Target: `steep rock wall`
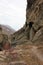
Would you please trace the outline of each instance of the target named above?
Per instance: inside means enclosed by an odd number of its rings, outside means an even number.
[[[35,41],[42,42],[43,42],[43,0],[27,0],[27,4],[26,13],[26,21],[24,26],[22,27],[24,28],[22,28],[16,32],[12,35],[12,40],[14,36],[16,38],[13,40],[27,40],[33,42],[37,42]]]

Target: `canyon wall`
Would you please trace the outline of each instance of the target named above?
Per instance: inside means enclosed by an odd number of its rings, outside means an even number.
[[[27,0],[27,8],[26,8],[26,22],[25,22],[25,25],[23,26],[24,27],[19,30],[12,35],[12,40],[14,38],[14,42],[15,40],[27,40],[32,42],[43,42],[43,0]],[[15,37],[15,38],[14,37]]]

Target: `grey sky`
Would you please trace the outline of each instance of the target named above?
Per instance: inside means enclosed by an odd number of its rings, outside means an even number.
[[[25,17],[26,13],[25,9],[26,11],[26,0],[0,0],[0,24],[10,25],[11,27],[17,30],[22,27],[25,22]]]

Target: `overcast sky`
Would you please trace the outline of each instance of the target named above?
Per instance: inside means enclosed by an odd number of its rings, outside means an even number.
[[[24,25],[26,17],[25,18],[26,12],[26,0],[0,0],[0,24],[10,25],[11,27],[17,30],[19,29]]]

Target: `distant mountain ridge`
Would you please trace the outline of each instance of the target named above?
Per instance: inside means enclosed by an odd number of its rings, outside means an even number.
[[[8,25],[4,25],[0,24],[0,26],[2,29],[2,33],[9,35],[14,33],[16,31]]]

